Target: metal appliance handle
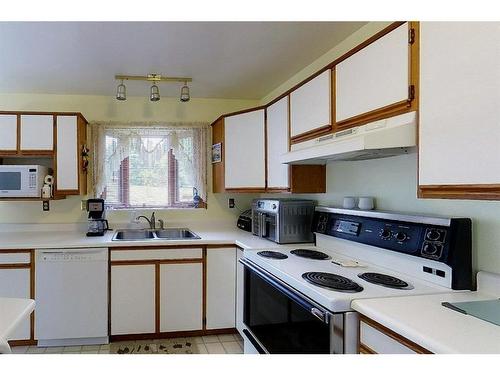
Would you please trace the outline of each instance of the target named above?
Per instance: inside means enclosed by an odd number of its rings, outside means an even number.
[[[268,236],[266,224],[266,219],[267,215],[265,213],[261,213],[261,237],[265,238],[266,237]]]
[[[251,270],[261,278],[292,300],[301,306],[322,322],[328,324],[330,321],[331,314],[325,309],[311,300],[304,296],[299,295],[298,292],[293,291],[281,281],[266,271],[245,259],[241,258],[239,262]]]

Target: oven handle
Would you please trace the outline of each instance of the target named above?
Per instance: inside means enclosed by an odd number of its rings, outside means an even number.
[[[303,296],[298,295],[298,293],[291,290],[275,277],[266,271],[247,260],[242,257],[239,262],[254,272],[265,281],[274,287],[308,311],[314,316],[325,324],[329,323],[331,315],[329,312],[311,300]]]
[[[243,332],[244,334],[248,339],[260,355],[261,354],[269,354],[257,341],[250,333],[247,329],[243,329]]]

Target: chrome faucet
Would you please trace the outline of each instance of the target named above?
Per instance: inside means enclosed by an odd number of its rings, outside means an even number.
[[[150,229],[155,230],[156,228],[156,221],[155,212],[153,212],[150,218],[145,217],[147,216],[141,215],[136,218],[136,220],[139,220],[141,218],[143,218],[148,222]],[[160,219],[158,219],[158,221],[160,228],[158,229],[164,229],[164,220]]]

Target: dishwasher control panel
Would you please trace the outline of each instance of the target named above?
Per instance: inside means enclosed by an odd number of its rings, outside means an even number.
[[[77,262],[100,261],[108,261],[108,253],[106,248],[98,248],[100,249],[92,248],[89,249],[70,249],[58,250],[54,249],[48,250],[39,250],[40,252],[38,259],[45,262]]]

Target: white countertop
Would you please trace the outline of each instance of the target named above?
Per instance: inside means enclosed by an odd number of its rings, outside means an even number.
[[[203,224],[192,223],[188,224],[184,223],[176,227],[187,227],[198,235],[202,239],[184,240],[167,240],[111,241],[115,231],[110,231],[100,237],[86,237],[86,230],[58,230],[51,226],[46,226],[43,231],[35,227],[31,230],[26,228],[21,231],[0,231],[0,249],[36,249],[61,248],[106,247],[140,246],[177,245],[194,245],[198,244],[209,245],[220,245],[233,244],[243,248],[271,248],[281,246],[273,242],[258,237],[237,228],[234,223],[222,223]],[[112,227],[120,228],[124,226],[117,225]]]
[[[486,354],[491,353],[500,354],[500,326],[484,321],[473,316],[463,314],[442,306],[440,302],[460,302],[486,300],[499,298],[492,295],[478,292],[458,292],[442,294],[417,296],[356,300],[352,302],[353,309],[434,353]]]
[[[0,339],[7,340],[16,327],[35,309],[35,301],[31,299],[11,298],[6,298],[0,297]]]

